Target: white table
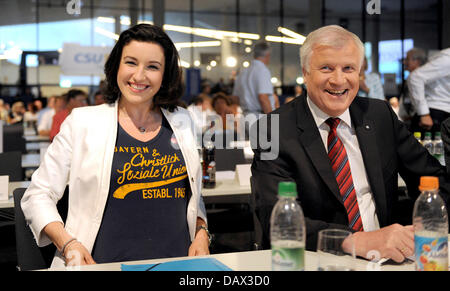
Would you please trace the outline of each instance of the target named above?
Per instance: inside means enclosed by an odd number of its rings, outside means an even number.
[[[14,207],[13,192],[15,189],[20,188],[26,188],[30,185],[31,181],[18,181],[16,182],[9,182],[8,188],[8,193],[9,199],[7,200],[0,200],[0,209],[3,208],[12,208]]]
[[[32,142],[48,142],[50,141],[49,136],[44,136],[33,134],[30,135],[24,134],[24,137],[27,143]]]
[[[216,181],[216,187],[211,189],[203,188],[202,191],[202,195],[205,203],[231,203],[229,202],[238,203],[248,203],[251,192],[251,188],[250,185],[246,186],[241,186],[236,180],[232,179],[233,180],[222,180]]]
[[[217,254],[201,257],[212,257],[218,260],[235,271],[271,271],[271,250],[263,250],[261,251],[238,252],[232,253]],[[359,271],[373,270],[392,271],[414,271],[414,263],[410,262],[397,265],[393,265],[385,264],[378,267],[374,267],[374,263],[361,259],[356,259],[355,269]],[[79,267],[79,270],[86,271],[121,271],[121,263],[110,263],[108,264],[103,264],[84,266]],[[317,270],[317,255],[315,252],[305,251],[305,269],[308,271],[313,271]],[[193,257],[181,257],[177,258],[159,259],[127,262],[123,262],[128,265],[137,264],[151,264],[172,261],[188,259]],[[64,270],[62,269],[53,269],[56,270]]]

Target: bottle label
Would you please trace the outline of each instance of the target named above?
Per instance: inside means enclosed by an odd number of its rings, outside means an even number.
[[[285,248],[281,247],[272,246],[272,271],[304,271],[304,247]]]
[[[445,166],[445,159],[443,154],[434,154],[434,156],[441,164],[441,165]]]
[[[415,243],[415,258],[416,270],[421,271],[448,271],[448,237],[427,237],[415,235],[414,237]]]

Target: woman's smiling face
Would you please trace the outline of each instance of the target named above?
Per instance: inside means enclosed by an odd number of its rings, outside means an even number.
[[[159,44],[150,42],[144,42],[133,40],[123,47],[122,54],[117,76],[117,83],[123,97],[128,102],[135,104],[151,104],[153,98],[160,88],[163,80],[165,65],[165,57],[163,48]]]

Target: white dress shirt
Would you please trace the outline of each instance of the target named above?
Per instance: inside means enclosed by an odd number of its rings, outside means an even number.
[[[348,109],[341,115],[337,117],[341,119],[341,121],[337,128],[337,135],[341,140],[346,150],[348,158],[354,186],[357,198],[360,214],[362,220],[364,231],[372,231],[377,230],[380,228],[373,197],[367,176],[362,155],[359,146],[358,140],[354,129],[352,126],[349,110]],[[330,116],[319,109],[308,97],[307,102],[320,133],[326,152],[328,147],[328,136],[330,128],[325,122]]]
[[[432,108],[450,113],[450,48],[440,51],[435,57],[431,58],[429,62],[413,71],[407,79],[407,83],[411,99],[416,111],[419,116],[429,114],[429,108]]]

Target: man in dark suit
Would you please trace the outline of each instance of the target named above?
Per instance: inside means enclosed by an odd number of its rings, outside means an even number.
[[[400,262],[414,253],[414,227],[395,224],[394,216],[397,203],[398,173],[407,184],[417,186],[421,176],[439,176],[442,197],[449,203],[450,179],[445,174],[445,170],[414,138],[385,101],[356,97],[359,85],[359,75],[364,55],[364,47],[356,35],[335,25],[321,28],[309,34],[301,49],[301,60],[304,78],[308,89],[308,96],[294,100],[261,119],[251,132],[254,149],[262,139],[271,141],[272,147],[258,146],[255,150],[252,172],[257,214],[263,227],[263,246],[268,247],[271,210],[277,199],[277,186],[280,181],[296,181],[299,201],[306,217],[306,249],[316,250],[318,230],[329,228],[338,228],[352,231],[357,255],[368,259],[375,249],[381,256]],[[418,195],[417,191],[409,194],[414,198]],[[274,131],[278,133],[276,138],[272,139]]]

